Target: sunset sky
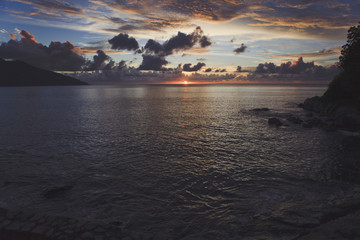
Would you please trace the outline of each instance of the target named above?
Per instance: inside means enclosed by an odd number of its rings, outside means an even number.
[[[148,70],[181,69],[185,72],[211,73],[218,72],[233,74],[250,71],[262,75],[267,74],[277,78],[285,74],[311,74],[320,72],[324,77],[330,71],[329,75],[334,74],[334,70],[331,65],[337,62],[341,47],[346,42],[346,32],[349,27],[357,24],[360,19],[360,0],[344,1],[337,0],[327,1],[296,0],[292,1],[256,1],[219,0],[199,1],[173,0],[166,1],[150,0],[137,1],[133,0],[79,0],[75,1],[55,0],[1,0],[0,5],[0,40],[2,44],[0,48],[0,58],[13,58],[36,63],[55,61],[53,55],[70,47],[71,57],[60,60],[70,64],[75,53],[78,66],[72,69],[64,65],[50,64],[45,67],[51,70],[77,70],[86,68],[92,70],[117,67],[120,63],[139,70]],[[85,68],[79,56],[85,57],[88,62]],[[250,76],[250,80],[255,78],[261,75]],[[51,44],[52,41],[61,43]]]

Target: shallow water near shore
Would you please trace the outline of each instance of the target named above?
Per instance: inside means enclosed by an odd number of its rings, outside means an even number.
[[[99,220],[118,224],[126,231],[143,233],[155,238],[160,234],[166,238],[183,239],[236,239],[242,238],[287,239],[298,236],[304,229],[317,226],[330,217],[338,203],[346,205],[345,200],[353,201],[360,193],[359,185],[333,178],[333,170],[343,153],[340,144],[343,135],[338,132],[326,132],[318,128],[305,129],[298,125],[289,123],[279,128],[268,126],[267,119],[274,116],[284,121],[290,115],[304,118],[305,112],[296,106],[308,97],[324,94],[326,87],[304,86],[250,86],[234,85],[176,86],[160,85],[131,87],[111,86],[35,87],[19,88],[0,88],[0,207],[11,209],[28,209],[45,214]],[[271,111],[252,111],[252,109],[266,107]]]

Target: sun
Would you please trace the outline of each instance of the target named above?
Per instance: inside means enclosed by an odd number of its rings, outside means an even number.
[[[182,82],[186,85],[190,83],[187,81]]]

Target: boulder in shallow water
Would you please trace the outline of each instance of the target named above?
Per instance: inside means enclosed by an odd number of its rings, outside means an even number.
[[[258,112],[262,112],[269,111],[271,110],[268,108],[255,108],[250,111]]]
[[[317,118],[311,118],[307,120],[306,119],[306,123],[312,127],[322,127],[326,125],[321,119]]]
[[[306,110],[312,111],[318,113],[322,112],[324,110],[322,101],[321,97],[317,96],[314,97],[306,99],[302,106]]]
[[[268,120],[268,124],[271,125],[273,125],[277,127],[282,126],[283,124],[279,119],[275,118],[269,118]]]

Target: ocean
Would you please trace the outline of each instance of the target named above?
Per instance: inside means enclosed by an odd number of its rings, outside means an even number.
[[[98,86],[44,87],[28,87],[0,88],[0,208],[11,209],[26,209],[50,215],[120,223],[124,231],[143,233],[150,237],[160,233],[166,239],[289,239],[296,236],[306,227],[315,226],[336,202],[360,192],[359,185],[335,177],[334,171],[343,154],[341,143],[343,132],[327,132],[318,128],[308,129],[286,121],[290,115],[305,119],[306,112],[297,106],[307,98],[325,93],[326,86],[196,85],[181,86],[177,85],[115,86]],[[280,127],[269,126],[267,120],[274,116],[286,124]],[[269,111],[253,111],[257,108],[269,108]]]

